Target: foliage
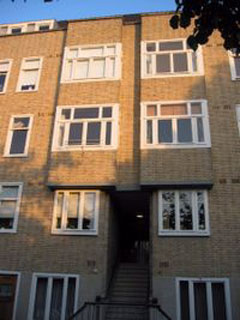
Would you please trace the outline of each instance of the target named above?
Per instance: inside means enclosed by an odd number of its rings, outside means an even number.
[[[228,50],[233,49],[237,50],[237,53],[240,53],[240,0],[175,0],[177,7],[175,13],[170,20],[170,25],[173,29],[182,28],[186,28],[193,23],[194,27],[192,34],[188,38],[188,44],[193,50],[197,49],[199,44],[201,45],[207,43],[214,30],[219,30],[224,41],[224,47]]]

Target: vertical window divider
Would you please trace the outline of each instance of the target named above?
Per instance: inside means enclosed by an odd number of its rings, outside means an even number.
[[[207,305],[208,319],[210,320],[214,320],[213,306],[212,295],[212,283],[208,281],[206,282],[207,294]]]
[[[83,198],[84,200],[83,192],[79,192],[79,196],[78,209],[78,228],[79,230],[82,229],[82,218],[81,216],[82,208]]]
[[[177,119],[175,118],[170,119],[172,122],[173,140],[173,143],[176,144],[178,140],[177,133]]]
[[[197,117],[193,117],[191,118],[192,122],[191,120],[192,124],[192,137],[194,145],[196,143],[198,143],[197,127]]]
[[[188,283],[189,293],[189,303],[190,315],[190,319],[193,320],[195,319],[195,309],[194,292],[194,283],[193,281],[189,281]]]
[[[82,146],[88,145],[87,144],[87,132],[89,121],[85,121],[87,122],[83,122],[83,126],[82,141]]]
[[[169,72],[174,73],[174,66],[173,53],[171,53],[173,52],[169,53],[170,57],[170,69],[171,71]]]
[[[152,129],[153,145],[157,145],[158,141],[158,120],[156,119],[152,119]],[[146,136],[145,140],[146,142],[147,134]]]
[[[163,209],[162,194],[163,195],[162,191],[159,191],[158,194],[158,206],[159,212],[158,216],[159,222],[159,228],[158,226],[159,232],[162,230],[163,230],[163,217],[162,213]]]
[[[64,277],[63,282],[63,290],[62,303],[61,316],[61,320],[65,320],[65,314],[67,303],[67,297],[68,283],[68,279],[69,281],[68,277]]]
[[[175,230],[179,231],[181,230],[180,225],[180,195],[179,191],[175,191],[174,193],[175,205]]]
[[[51,297],[53,282],[53,277],[50,277],[49,279],[48,277],[47,288],[46,303],[44,316],[44,320],[49,320],[50,313],[51,299],[52,301]]]
[[[85,199],[85,191],[82,191],[81,194],[80,208],[78,209],[80,210],[79,215],[79,230],[83,230],[83,215],[84,211]]]
[[[68,229],[67,228],[67,216],[68,202],[69,192],[65,192],[67,193],[64,193],[63,200],[63,206],[62,215],[61,228],[64,230]]]
[[[193,227],[194,232],[199,230],[198,223],[198,213],[197,196],[197,191],[195,192],[191,192],[192,211]]]

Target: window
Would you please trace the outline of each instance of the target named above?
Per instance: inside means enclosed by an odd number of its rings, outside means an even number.
[[[81,150],[82,148],[87,149],[107,149],[116,148],[117,142],[117,126],[118,110],[117,106],[105,105],[107,106],[87,106],[65,107],[58,107],[56,116],[54,137],[53,140],[53,150],[57,151],[66,150]]]
[[[36,24],[35,23],[31,23],[27,25],[27,32],[34,32],[35,30]]]
[[[62,82],[69,82],[86,80],[101,79],[105,80],[107,79],[112,80],[120,78],[120,62],[121,44],[110,44],[108,45],[104,45],[84,47],[69,47],[65,49],[64,65],[63,66]]]
[[[3,26],[1,27],[0,28],[0,35],[4,35],[8,33],[8,27],[7,26]]]
[[[226,279],[212,279],[196,278],[192,279],[186,278],[177,278],[177,298],[178,306],[177,310],[178,315],[177,320],[193,320],[197,319],[201,320],[230,320],[232,319],[231,315],[230,298],[229,281]]]
[[[0,60],[0,93],[5,93],[7,86],[7,84],[9,76],[11,65],[11,61],[9,60]]]
[[[236,55],[236,53],[234,49],[233,51],[229,51],[229,58],[230,66],[231,76],[232,80],[236,80],[240,79],[240,55]]]
[[[46,31],[50,29],[50,26],[48,25],[39,25],[39,31]]]
[[[22,32],[22,28],[20,27],[15,27],[17,28],[12,28],[11,31],[12,34],[20,34]]]
[[[17,226],[21,195],[22,191],[22,183],[19,183],[10,182],[6,183],[0,183],[0,233],[12,232],[16,232]]]
[[[240,105],[237,105],[236,108],[237,122],[238,124],[239,134],[240,136]]]
[[[55,198],[54,212],[53,219],[53,227],[52,229],[53,233],[70,234],[91,234],[96,235],[97,231],[99,208],[99,201],[100,195],[99,191],[89,190],[80,191],[76,190],[71,190],[69,191],[56,191]]]
[[[195,52],[189,48],[185,39],[175,39],[173,40],[168,40],[145,42],[142,43],[142,68],[142,77],[151,77],[193,75],[203,75],[203,65],[201,47]]]
[[[22,63],[19,78],[18,84],[17,91],[34,91],[38,90],[38,88],[40,77],[40,73],[42,65],[42,58],[25,58]]]
[[[38,320],[69,319],[72,314],[76,311],[77,307],[77,302],[79,286],[79,277],[76,275],[54,274],[40,274],[36,273],[33,276],[32,286],[30,300],[29,313],[28,320]]]
[[[30,133],[32,125],[33,117],[31,116],[22,115],[20,116],[13,116],[10,121],[10,125],[4,155],[6,156],[10,156],[14,157],[19,156],[26,156],[28,152],[28,149],[30,137]]]
[[[167,190],[165,191],[159,191],[158,195],[159,207],[158,205],[159,217],[159,235],[209,235],[208,209],[207,190],[198,190],[194,191],[190,190],[181,190],[177,191],[173,190]]]
[[[142,148],[165,148],[210,147],[210,138],[207,105],[206,101],[194,100],[196,101],[181,102],[183,101],[175,102],[160,102],[142,103]]]

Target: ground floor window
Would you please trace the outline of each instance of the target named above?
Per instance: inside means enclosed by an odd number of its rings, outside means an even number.
[[[64,320],[69,318],[74,312],[77,308],[78,282],[79,281],[78,276],[74,275],[52,274],[34,274],[33,279],[31,293],[29,315],[29,320]]]
[[[230,296],[229,283],[227,279],[212,279],[196,278],[192,279],[186,278],[177,279],[177,287],[178,309],[178,320],[231,320],[230,300]]]

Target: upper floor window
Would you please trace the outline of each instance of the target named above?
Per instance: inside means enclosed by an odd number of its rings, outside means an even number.
[[[112,80],[120,78],[120,64],[121,44],[110,44],[108,45],[85,46],[77,47],[67,47],[65,50],[64,62],[63,67],[62,78],[62,82],[68,82],[88,80]]]
[[[28,152],[28,149],[30,137],[30,133],[33,119],[32,116],[20,115],[22,116],[13,116],[10,121],[10,125],[8,133],[4,155],[7,156],[17,157],[26,156]]]
[[[165,148],[210,147],[210,138],[207,105],[206,101],[193,100],[195,101],[180,102],[160,102],[142,103],[142,148]]]
[[[55,27],[57,27],[57,24],[55,20],[43,20],[39,21],[28,22],[16,24],[1,25],[0,28],[0,36],[6,35],[9,34],[19,34],[27,32],[29,32],[44,31],[52,29]]]
[[[176,39],[174,40],[150,41],[142,43],[142,77],[144,78],[173,76],[192,75],[203,75],[203,65],[201,47],[195,52],[190,48],[189,48],[185,39]]]
[[[237,124],[238,122],[239,136],[240,134],[240,105],[237,105],[236,108]]]
[[[17,28],[12,28],[11,31],[12,34],[20,34],[22,32],[22,28],[20,27],[15,27]]]
[[[21,68],[18,82],[17,91],[37,91],[38,89],[40,78],[40,74],[42,66],[42,58],[24,58],[21,65]]]
[[[158,208],[159,218],[159,235],[209,235],[208,208],[207,191],[201,190],[194,191],[190,190],[181,190],[177,191],[173,190],[167,190],[165,191],[159,191],[158,196],[158,200],[159,204]]]
[[[8,80],[11,66],[11,61],[9,60],[0,60],[0,93],[4,93],[6,90]]]
[[[118,125],[117,121],[118,117],[118,106],[109,105],[103,106],[87,106],[65,107],[58,107],[56,116],[53,143],[53,151],[70,150],[81,150],[82,148],[91,149],[109,149],[117,147],[117,137]]]
[[[236,80],[240,79],[240,55],[237,55],[235,52],[235,50],[231,51],[229,51],[229,60],[230,64],[231,76],[232,80]]]
[[[10,182],[6,183],[0,183],[0,233],[12,232],[16,232],[17,226],[21,195],[22,191],[22,183],[19,183]]]
[[[55,200],[53,220],[53,224],[52,229],[53,233],[68,234],[92,234],[97,235],[97,229],[99,209],[99,201],[100,195],[98,191],[90,190],[79,191],[77,190],[71,190],[69,191],[57,191],[55,196]]]

